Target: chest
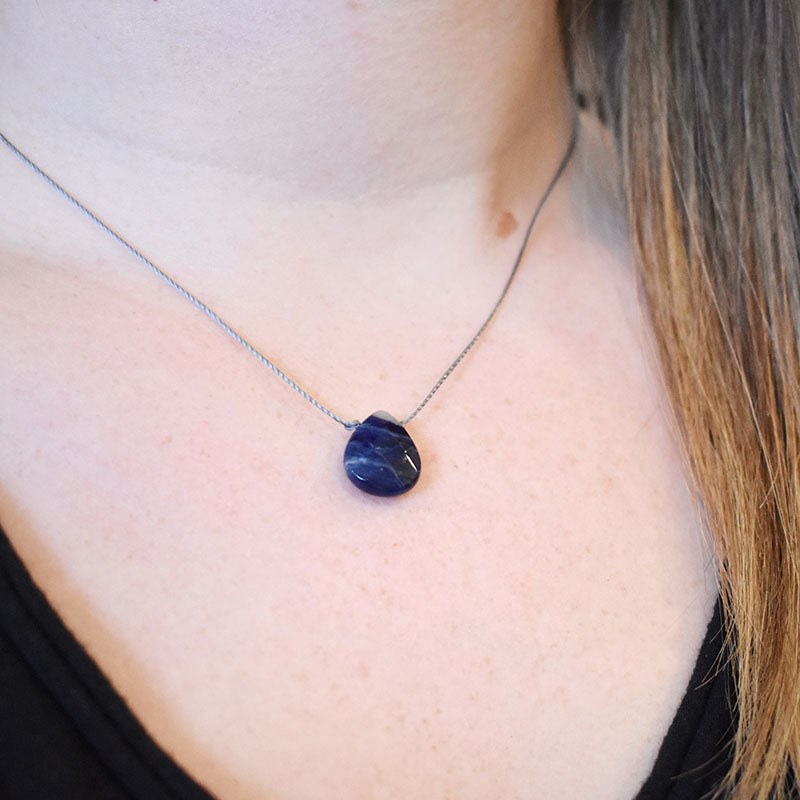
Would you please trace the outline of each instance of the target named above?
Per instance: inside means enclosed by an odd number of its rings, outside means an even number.
[[[512,311],[497,334],[481,342],[481,368],[455,374],[441,403],[432,403],[411,430],[423,457],[423,477],[411,495],[391,501],[369,498],[350,487],[340,465],[346,434],[278,382],[267,384],[247,355],[202,332],[165,351],[185,324],[130,304],[115,324],[95,301],[64,323],[28,302],[49,333],[44,337],[17,331],[5,352],[2,519],[15,545],[56,608],[154,736],[186,769],[221,797],[630,797],[647,773],[688,678],[714,596],[710,564],[655,383],[635,339],[623,326],[605,328],[606,340],[592,339],[594,324],[564,326],[580,334],[565,338],[554,319],[534,328]],[[327,386],[333,396],[358,396],[356,356],[339,356],[343,367]],[[389,376],[386,396],[403,393]],[[424,335],[410,349],[425,352]]]

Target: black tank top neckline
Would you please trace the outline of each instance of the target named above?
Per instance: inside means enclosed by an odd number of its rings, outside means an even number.
[[[0,798],[15,800],[212,800],[212,796],[156,744],[84,649],[73,636],[36,585],[0,527]],[[653,770],[633,800],[698,800],[715,789],[730,765],[730,742],[735,726],[732,669],[723,653],[722,609],[718,602],[684,697],[661,746]]]

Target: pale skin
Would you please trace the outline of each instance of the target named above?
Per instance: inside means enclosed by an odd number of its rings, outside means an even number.
[[[608,184],[612,164],[601,131],[587,122],[575,158],[540,219],[517,280],[495,324],[410,429],[423,455],[423,479],[408,497],[386,502],[357,493],[339,466],[347,433],[286,387],[169,288],[162,285],[5,151],[0,152],[0,523],[51,602],[157,742],[212,793],[226,800],[631,798],[649,772],[688,681],[716,596],[714,562],[696,513],[637,301],[627,244]],[[3,132],[346,419],[385,409],[399,417],[411,410],[483,320],[505,281],[530,213],[566,147],[573,120],[550,1],[240,3],[230,8],[207,2],[38,4],[4,3],[0,68]]]

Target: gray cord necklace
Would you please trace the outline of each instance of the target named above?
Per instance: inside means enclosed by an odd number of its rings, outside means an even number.
[[[344,465],[346,473],[354,485],[369,494],[386,497],[398,496],[412,489],[420,477],[421,462],[418,450],[405,427],[416,417],[477,342],[491,322],[508,292],[520,265],[533,228],[542,208],[565,169],[575,148],[577,137],[576,124],[565,154],[535,209],[509,276],[500,295],[483,324],[418,405],[408,416],[399,421],[385,411],[377,411],[362,421],[347,421],[320,403],[245,339],[201,300],[179,284],[67,191],[21,151],[0,131],[0,139],[19,157],[52,187],[114,239],[131,254],[209,317],[230,336],[314,406],[352,433],[345,448]]]

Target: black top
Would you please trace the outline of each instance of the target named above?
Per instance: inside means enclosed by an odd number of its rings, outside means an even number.
[[[154,742],[86,652],[73,637],[35,584],[0,528],[0,796],[6,800],[211,800],[211,795],[196,783]],[[735,717],[728,702],[732,689],[732,673],[722,658],[721,608],[718,604],[703,644],[688,689],[660,749],[654,769],[634,800],[697,800],[715,787],[730,765],[727,745],[733,732]]]

